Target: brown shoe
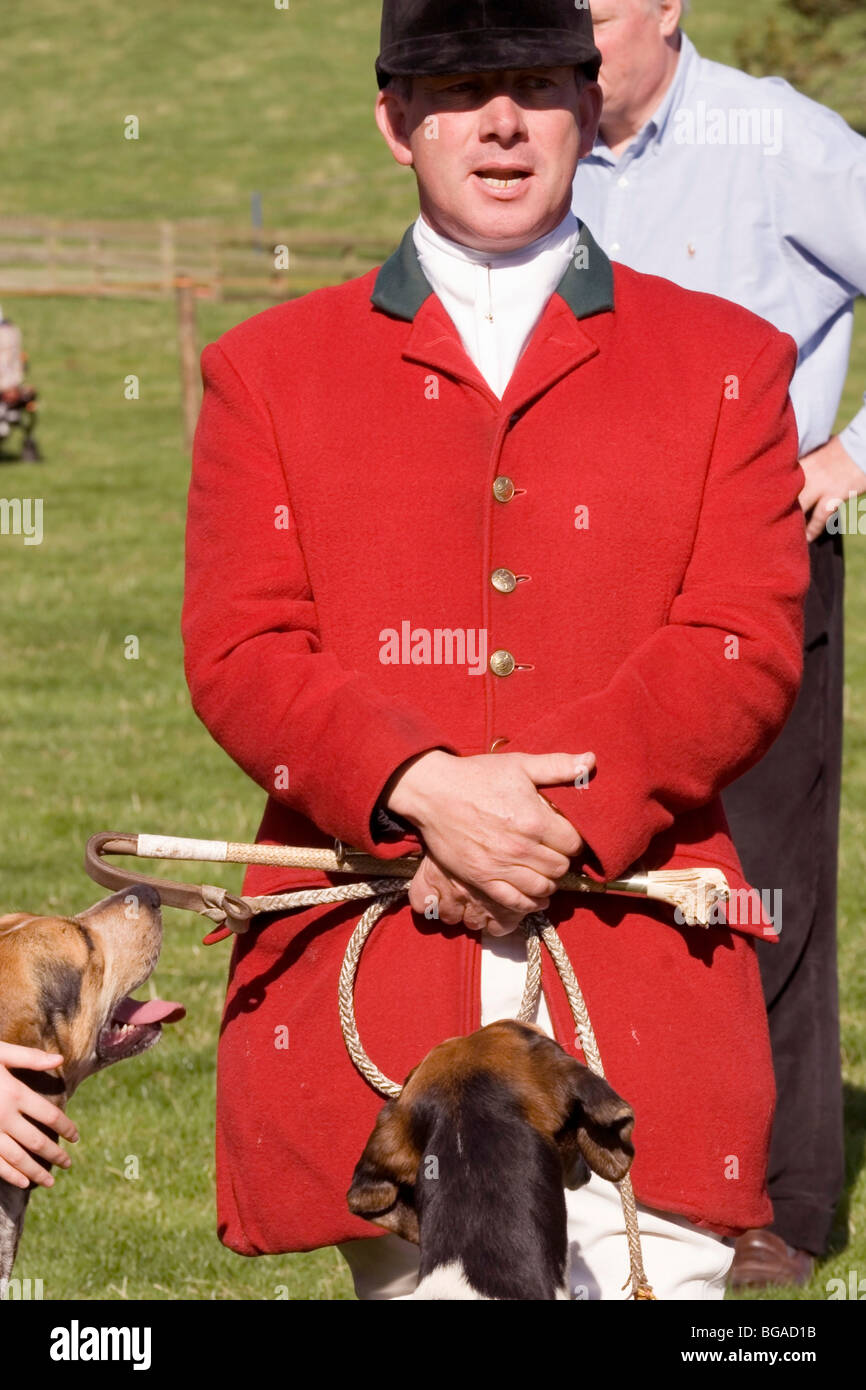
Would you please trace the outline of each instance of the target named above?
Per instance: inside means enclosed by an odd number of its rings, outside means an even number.
[[[782,1238],[768,1229],[749,1229],[735,1240],[735,1254],[728,1277],[728,1284],[730,1288],[780,1286],[804,1286],[812,1276],[815,1260],[810,1253],[788,1245]]]

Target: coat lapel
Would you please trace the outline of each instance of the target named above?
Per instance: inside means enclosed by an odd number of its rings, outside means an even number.
[[[558,289],[548,302],[543,314],[507,385],[502,404],[511,414],[522,410],[571,372],[599,353],[598,339],[589,333],[575,317],[573,311],[563,300]]]
[[[431,291],[414,320],[411,333],[402,353],[404,359],[427,366],[436,371],[445,373],[474,387],[499,409],[499,400],[466,351],[456,328],[439,298]]]
[[[582,326],[586,320],[614,311],[613,274],[609,260],[583,224],[575,256],[548,303],[515,370],[501,404],[466,352],[456,328],[422,271],[415,249],[412,226],[407,230],[397,251],[383,264],[370,297],[375,308],[395,318],[411,322],[413,327],[402,353],[403,357],[451,376],[475,388],[498,409],[519,410],[600,351],[597,340]]]

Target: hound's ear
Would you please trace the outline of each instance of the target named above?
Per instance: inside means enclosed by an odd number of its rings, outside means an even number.
[[[579,1187],[590,1178],[586,1167],[608,1180],[618,1182],[627,1174],[634,1156],[634,1147],[630,1140],[635,1118],[632,1109],[612,1088],[605,1079],[595,1074],[575,1059],[568,1058],[568,1094],[570,1102],[565,1123],[556,1136],[563,1162],[566,1186]]]
[[[347,1197],[349,1209],[354,1213],[414,1243],[419,1244],[418,1222],[414,1199],[416,1177],[421,1155],[410,1138],[408,1113],[398,1100],[390,1100],[381,1111],[362,1155],[356,1167]]]

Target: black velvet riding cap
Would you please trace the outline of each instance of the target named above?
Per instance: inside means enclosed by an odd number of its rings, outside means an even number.
[[[391,76],[426,75],[467,72],[500,71],[539,66],[585,66],[590,76],[596,77],[602,57],[594,44],[590,9],[571,0],[384,0],[381,30],[381,51],[375,67],[380,89],[386,86]]]

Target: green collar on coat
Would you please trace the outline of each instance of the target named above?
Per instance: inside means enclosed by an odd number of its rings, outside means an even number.
[[[377,277],[371,299],[374,306],[393,316],[412,321],[423,304],[433,291],[421,268],[414,242],[413,229],[410,225],[397,250],[382,266]],[[613,278],[611,263],[594,239],[585,224],[581,224],[578,248],[585,248],[584,267],[579,269],[575,263],[576,257],[571,260],[556,290],[569,306],[578,320],[614,309]]]

